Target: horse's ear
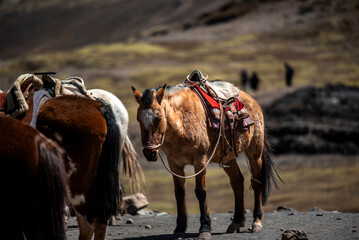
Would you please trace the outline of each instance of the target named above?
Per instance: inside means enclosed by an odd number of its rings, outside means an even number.
[[[166,83],[161,89],[157,91],[156,98],[158,103],[161,104],[161,102],[163,98],[165,91],[165,89],[167,85]]]
[[[142,93],[136,89],[132,86],[132,88],[131,86],[132,90],[137,102],[140,103],[140,101],[142,97]]]

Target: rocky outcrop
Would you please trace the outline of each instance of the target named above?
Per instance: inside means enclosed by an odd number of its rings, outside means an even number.
[[[333,153],[344,154],[359,154],[359,88],[340,85],[328,85],[322,88],[310,87],[306,87],[284,96],[278,99],[271,105],[264,110],[267,127],[268,132],[276,154],[291,153],[314,154],[329,154]]]

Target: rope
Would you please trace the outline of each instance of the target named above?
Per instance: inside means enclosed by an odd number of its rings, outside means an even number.
[[[205,170],[206,168],[213,158],[219,144],[222,134],[222,124],[220,124],[219,133],[217,141],[214,149],[209,159],[201,170],[194,174],[189,176],[184,176],[177,174],[170,170],[170,168],[165,164],[161,154],[159,153],[160,158],[162,163],[168,172],[175,176],[183,179],[187,179],[195,177]],[[222,123],[223,119],[223,107],[220,101],[218,99],[218,101],[220,108],[220,123]],[[164,138],[163,136],[162,143],[163,143]]]
[[[250,174],[251,172],[251,182],[249,188],[250,190],[252,187],[252,182],[256,182],[260,184],[262,184],[261,181],[258,180],[253,178],[253,173],[248,160],[247,156],[245,157],[246,159],[247,164]]]
[[[156,149],[158,149],[163,145],[165,134],[165,132],[162,136],[161,143],[156,145],[149,146],[145,146],[142,148],[150,150]]]

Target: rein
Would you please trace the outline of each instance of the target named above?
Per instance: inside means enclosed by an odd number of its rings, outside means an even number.
[[[210,157],[206,163],[201,170],[194,174],[189,176],[184,176],[177,174],[170,170],[170,169],[165,163],[159,151],[159,154],[160,158],[162,163],[168,172],[175,176],[179,178],[185,179],[189,179],[195,177],[205,170],[213,158],[219,144],[222,136],[223,127],[222,125],[224,124],[220,124],[219,129],[219,133],[217,141],[214,149]],[[219,105],[220,109],[220,123],[224,122],[223,121],[223,107],[220,101],[218,100]],[[155,146],[147,146],[143,148],[150,149],[160,148],[164,141],[164,134],[162,137],[162,143]],[[214,90],[212,89],[211,89],[212,91]]]

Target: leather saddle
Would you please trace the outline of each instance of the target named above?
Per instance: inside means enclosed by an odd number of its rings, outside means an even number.
[[[184,83],[186,85],[190,87],[199,97],[203,105],[206,110],[209,120],[210,125],[214,128],[219,128],[221,112],[220,111],[220,105],[221,103],[225,116],[226,120],[225,125],[226,129],[248,130],[248,126],[255,124],[250,115],[242,100],[240,99],[239,94],[227,96],[223,96],[223,93],[220,98],[219,95],[216,91],[216,89],[212,88],[207,82],[208,75],[202,74],[199,70],[195,70],[190,74],[188,75]]]

